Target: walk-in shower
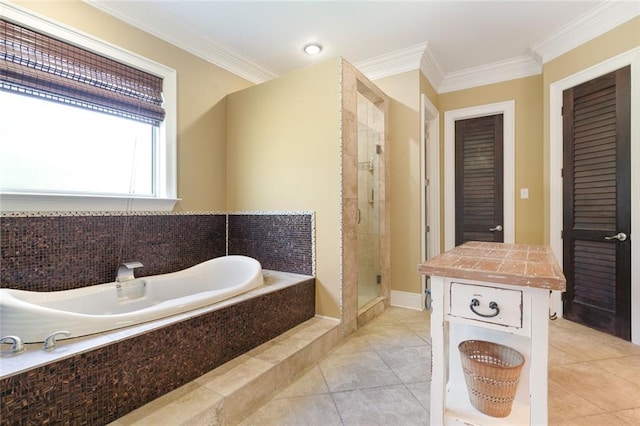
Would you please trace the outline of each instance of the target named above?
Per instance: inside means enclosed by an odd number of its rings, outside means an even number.
[[[357,111],[358,129],[357,147],[358,169],[358,209],[357,220],[358,262],[358,308],[360,309],[380,296],[381,273],[380,268],[380,187],[381,183],[380,164],[380,158],[384,144],[384,114],[375,103],[358,91],[357,97],[358,107]]]

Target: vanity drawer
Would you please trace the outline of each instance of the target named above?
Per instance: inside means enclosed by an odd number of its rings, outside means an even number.
[[[522,307],[523,295],[522,291],[493,287],[475,285],[453,282],[450,288],[450,298],[449,315],[483,322],[519,328],[522,328]]]

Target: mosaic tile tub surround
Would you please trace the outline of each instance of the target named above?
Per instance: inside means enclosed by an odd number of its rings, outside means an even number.
[[[309,235],[313,236],[313,215],[295,214],[286,215],[262,214],[229,214],[228,219],[228,254],[241,254],[259,259],[265,269],[290,272],[308,275],[315,275],[313,268],[313,241],[309,241]]]
[[[89,286],[113,281],[119,262],[137,260],[145,265],[136,271],[136,277],[173,272],[225,254],[244,254],[258,259],[266,269],[309,275],[314,273],[314,218],[311,212],[279,213],[176,213],[32,214],[4,213],[0,215],[0,287],[37,291],[53,291]],[[66,423],[81,424],[105,424],[150,401],[194,379],[229,360],[265,342],[315,315],[315,279],[310,278],[296,285],[186,320],[131,338],[0,379],[0,424]]]
[[[227,254],[243,254],[258,259],[265,269],[313,275],[313,247],[314,241],[313,214],[305,212],[231,214],[221,213],[161,213],[131,214],[119,213],[63,214],[1,214],[0,219],[0,287],[36,291],[58,291],[105,283],[114,281],[116,268],[121,262],[138,261],[145,265],[134,272],[140,277],[179,271],[209,259]]]
[[[315,279],[309,278],[296,284],[242,301],[238,303],[84,353],[79,354],[5,378],[0,380],[0,424],[77,424],[104,425],[173,390],[313,317],[315,313]]]

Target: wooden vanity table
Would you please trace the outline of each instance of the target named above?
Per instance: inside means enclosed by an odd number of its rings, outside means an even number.
[[[482,425],[546,425],[548,421],[547,403],[548,353],[550,292],[565,290],[565,279],[549,246],[477,242],[468,242],[418,265],[418,272],[431,277],[432,312],[431,317],[432,361],[430,417],[432,426],[447,424]],[[485,340],[508,346],[520,352],[525,358],[516,395],[509,416],[502,418],[488,416],[474,409],[469,401],[458,349],[459,343],[466,340]]]

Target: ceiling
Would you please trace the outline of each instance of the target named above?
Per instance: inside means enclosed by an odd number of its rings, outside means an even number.
[[[170,0],[138,1],[84,0],[95,7],[249,80],[258,83],[332,57],[341,56],[353,63],[372,79],[420,67],[438,91],[446,91],[448,87],[485,72],[490,77],[506,67],[523,76],[539,73],[543,62],[554,55],[554,42],[579,44],[609,29],[638,14],[640,2],[570,1],[320,1],[309,0],[289,1],[211,1]],[[318,41],[324,49],[318,56],[308,56],[303,51],[303,44]]]

